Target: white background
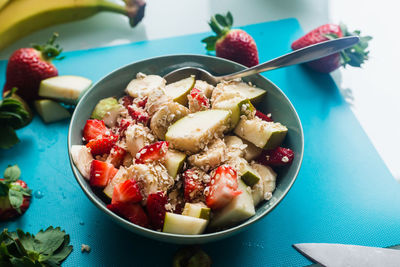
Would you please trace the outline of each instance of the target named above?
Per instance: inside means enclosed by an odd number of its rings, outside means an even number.
[[[350,104],[357,117],[383,159],[395,177],[400,181],[400,102],[400,88],[398,79],[400,72],[398,65],[400,58],[399,48],[400,36],[397,29],[399,13],[398,1],[388,0],[373,1],[368,0],[253,0],[147,0],[145,19],[134,29],[129,28],[126,18],[120,15],[108,13],[103,13],[82,21],[65,24],[45,29],[31,35],[17,42],[8,48],[0,52],[0,59],[7,59],[14,49],[27,46],[33,42],[43,42],[56,30],[60,35],[60,41],[66,51],[127,43],[142,40],[149,40],[187,34],[209,31],[209,27],[206,23],[211,15],[217,13],[225,13],[229,10],[233,13],[235,26],[293,17],[297,18],[305,32],[327,22],[344,22],[349,26],[350,30],[359,29],[364,33],[375,37],[370,45],[370,59],[362,69],[349,68],[337,71],[332,74],[344,97]]]

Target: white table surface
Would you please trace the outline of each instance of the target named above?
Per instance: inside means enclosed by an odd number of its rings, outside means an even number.
[[[293,17],[297,18],[305,31],[311,30],[319,25],[329,22],[337,23],[342,22],[346,23],[351,30],[360,29],[365,33],[374,37],[370,45],[370,59],[362,69],[348,68],[337,71],[332,74],[343,95],[381,156],[391,171],[394,177],[400,181],[400,103],[400,88],[397,78],[397,72],[400,55],[397,51],[397,45],[400,41],[400,36],[397,32],[398,6],[397,1],[389,0],[374,1],[370,0],[359,1],[337,0],[191,0],[147,0],[145,19],[134,29],[129,28],[126,17],[105,12],[85,20],[51,27],[27,36],[6,49],[0,52],[0,59],[7,59],[15,49],[28,46],[32,42],[44,42],[56,30],[60,35],[60,42],[66,51],[121,44],[144,40],[149,40],[208,31],[209,27],[206,23],[212,14],[232,11],[235,26]]]

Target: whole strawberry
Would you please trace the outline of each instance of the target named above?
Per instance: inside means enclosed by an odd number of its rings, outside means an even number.
[[[4,93],[15,87],[18,88],[18,95],[29,103],[38,98],[38,91],[41,80],[58,75],[58,72],[56,68],[50,61],[55,58],[63,51],[54,43],[58,35],[54,34],[50,40],[45,45],[33,45],[33,48],[22,48],[15,51],[9,59],[6,72],[6,82],[2,92]]]
[[[201,41],[206,44],[206,49],[209,51],[216,51],[216,56],[228,59],[249,67],[260,64],[259,63],[258,53],[256,44],[253,38],[249,34],[242,30],[238,29],[231,29],[233,22],[233,17],[229,11],[226,16],[219,14],[211,17],[209,24],[212,30],[215,32],[216,36],[209,36]]]
[[[0,221],[4,221],[13,219],[22,215],[29,208],[31,195],[31,190],[27,186],[27,184],[23,181],[18,179],[20,176],[20,171],[17,165],[7,167],[4,173],[4,179],[0,179]]]
[[[369,51],[366,51],[368,44],[368,42],[373,38],[369,36],[361,37],[360,35],[360,31],[349,32],[346,26],[342,24],[341,25],[333,24],[325,24],[311,31],[292,43],[291,48],[295,50],[311,45],[325,41],[347,36],[360,36],[360,42],[357,44],[341,52],[313,61],[305,63],[314,70],[324,73],[328,73],[339,68],[339,67],[348,65],[356,67],[360,67],[368,57]]]

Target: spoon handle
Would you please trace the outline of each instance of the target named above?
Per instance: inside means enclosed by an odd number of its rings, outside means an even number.
[[[319,43],[297,50],[271,60],[261,64],[243,70],[229,75],[215,77],[217,81],[228,80],[245,77],[262,72],[292,65],[299,64],[318,59],[338,52],[342,50],[350,47],[354,45],[359,42],[359,37],[355,36],[349,36]]]

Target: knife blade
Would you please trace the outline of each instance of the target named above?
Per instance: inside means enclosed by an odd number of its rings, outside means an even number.
[[[340,267],[344,266],[351,267],[368,267],[372,266],[391,267],[396,267],[400,266],[400,245],[398,245],[386,248],[360,246],[354,245],[333,244],[321,243],[303,243],[301,244],[295,244],[292,246],[309,259],[320,264],[309,265],[315,267],[319,266]]]

